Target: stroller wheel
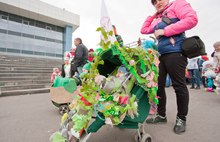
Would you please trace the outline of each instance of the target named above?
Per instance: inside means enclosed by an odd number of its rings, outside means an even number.
[[[143,135],[140,142],[152,142],[152,139],[150,135],[146,133],[144,134]]]
[[[138,132],[135,134],[135,142],[152,142],[152,140],[151,136],[147,133],[143,133],[139,135]]]
[[[67,112],[69,111],[69,109],[67,105],[61,105],[59,108],[59,113],[62,115]]]
[[[135,135],[135,142],[140,142],[141,138],[139,136],[137,132]]]

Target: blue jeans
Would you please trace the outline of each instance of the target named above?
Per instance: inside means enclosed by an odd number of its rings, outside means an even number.
[[[200,81],[199,70],[197,69],[191,69],[189,70],[191,82],[193,89],[195,86],[196,83],[198,88],[199,86],[200,88]]]

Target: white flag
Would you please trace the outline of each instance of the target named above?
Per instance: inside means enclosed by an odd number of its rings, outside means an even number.
[[[108,14],[108,13],[104,0],[102,0],[101,9],[101,18],[100,23],[102,28],[103,27],[107,33],[108,32],[113,31],[113,28],[111,23],[110,18]],[[109,35],[107,40],[101,35],[101,39],[105,41],[105,43],[108,41],[111,41],[111,45],[112,43],[113,45],[116,40],[116,38],[114,34],[111,36]]]

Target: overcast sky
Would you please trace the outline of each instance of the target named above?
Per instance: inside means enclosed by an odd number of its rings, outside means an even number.
[[[105,0],[106,5],[112,24],[116,25],[117,31],[121,35],[123,39],[125,44],[135,41],[140,37],[143,38],[147,38],[150,36],[140,34],[140,29],[143,23],[147,16],[152,15],[155,11],[154,7],[151,5],[150,0]],[[40,0],[60,8],[64,8],[69,11],[80,15],[80,26],[73,34],[73,38],[77,37],[81,37],[85,45],[89,48],[97,48],[96,46],[99,41],[100,33],[96,32],[96,28],[100,26],[101,4],[101,0]],[[191,30],[186,32],[186,36],[198,35],[202,38],[206,46],[207,52],[210,54],[213,50],[212,44],[216,41],[220,41],[220,16],[219,12],[220,0],[187,0],[196,11],[199,19],[199,23],[195,28]]]

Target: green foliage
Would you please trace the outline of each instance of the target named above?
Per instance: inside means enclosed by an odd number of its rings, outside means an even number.
[[[148,87],[148,83],[151,81],[157,82],[158,72],[158,68],[153,61],[157,58],[156,52],[152,51],[151,53],[139,47],[135,48],[130,48],[120,47],[117,41],[112,45],[111,42],[108,38],[109,36],[113,36],[113,31],[107,32],[101,26],[95,30],[100,32],[104,38],[100,42],[101,49],[96,50],[97,54],[95,56],[88,74],[85,74],[82,79],[82,87],[80,90],[80,96],[78,96],[78,108],[85,110],[87,113],[82,115],[77,113],[72,118],[74,125],[74,130],[79,132],[81,129],[86,128],[91,118],[94,111],[94,106],[98,106],[100,110],[99,111],[104,115],[105,119],[110,118],[112,122],[112,126],[121,123],[121,116],[130,112],[134,113],[130,115],[136,114],[137,108],[137,104],[135,95],[130,95],[130,97],[127,104],[122,104],[114,98],[114,95],[118,95],[122,97],[127,95],[128,91],[130,93],[132,87],[134,83],[138,84],[140,86],[148,92],[148,96],[150,101],[156,104],[159,102],[156,96],[157,87]],[[113,56],[117,55],[121,62],[132,75],[132,77],[125,91],[119,92],[118,91],[120,87],[118,86],[113,90],[113,94],[109,94],[105,92],[95,82],[95,78],[99,73],[98,66],[104,64],[104,62],[101,58],[103,54],[110,50],[112,51]],[[154,72],[153,80],[147,80],[145,76],[143,78],[142,74],[148,73]],[[134,64],[129,63],[133,60]]]
[[[52,135],[51,140],[51,142],[66,142],[67,140],[68,139],[64,138],[60,132],[56,132]]]
[[[111,36],[113,36],[113,31],[110,31],[108,34]]]

